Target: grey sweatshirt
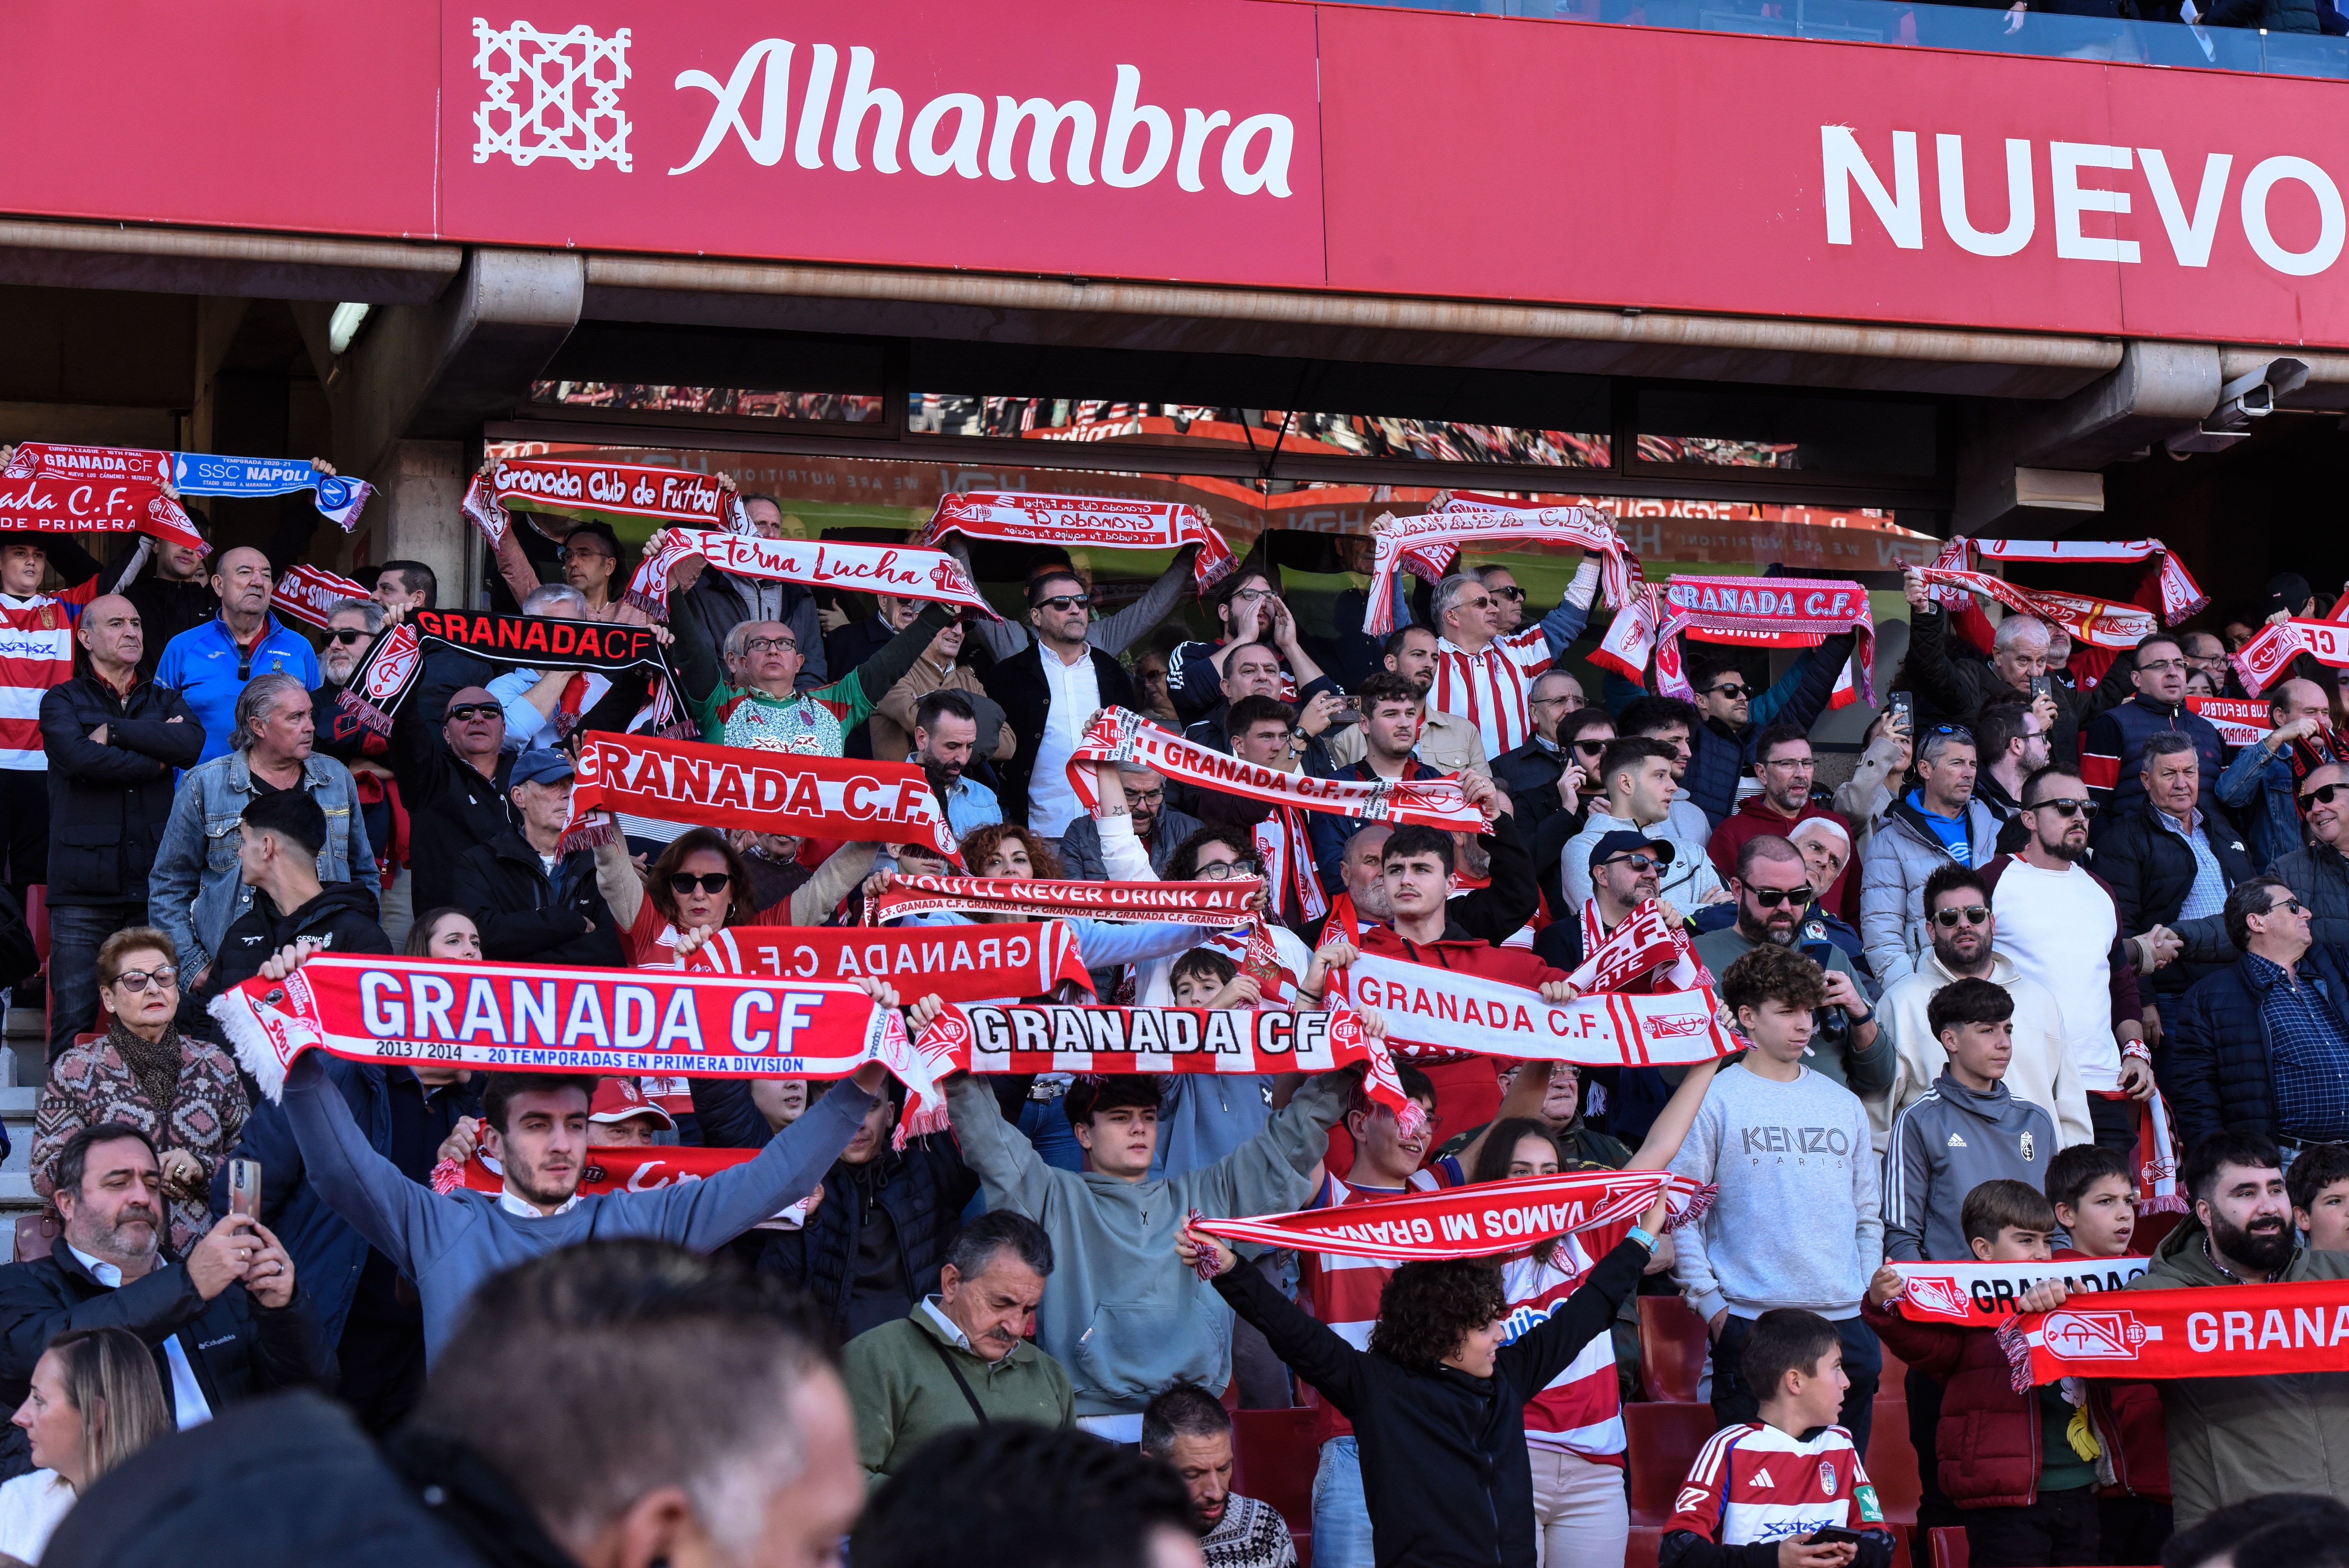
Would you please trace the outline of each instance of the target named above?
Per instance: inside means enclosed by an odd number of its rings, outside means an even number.
[[[1853,1316],[1883,1255],[1878,1169],[1865,1109],[1851,1092],[1807,1068],[1791,1084],[1764,1078],[1738,1063],[1717,1074],[1671,1170],[1719,1187],[1719,1195],[1700,1226],[1675,1231],[1677,1284],[1706,1320],[1723,1309],[1746,1318],[1775,1307],[1802,1307],[1833,1319]]]
[[[1303,1207],[1313,1192],[1309,1178],[1326,1152],[1328,1130],[1340,1119],[1353,1076],[1323,1074],[1306,1084],[1258,1134],[1220,1161],[1175,1178],[1131,1183],[1104,1174],[1071,1172],[1049,1166],[1002,1114],[994,1090],[984,1079],[962,1073],[946,1085],[950,1118],[966,1162],[981,1176],[988,1209],[1010,1209],[1041,1224],[1051,1239],[1056,1265],[1038,1315],[1036,1344],[1069,1371],[1079,1418],[1134,1413],[1179,1377],[1218,1390],[1230,1380],[1232,1310],[1174,1256],[1174,1237],[1193,1207],[1216,1219],[1282,1212]]]
[[[2041,1106],[2016,1099],[2002,1081],[1985,1093],[1960,1085],[1945,1069],[1927,1092],[1899,1112],[1892,1122],[1884,1156],[1884,1251],[1889,1259],[1903,1262],[1967,1260],[1973,1257],[1961,1222],[1967,1193],[1982,1181],[2012,1178],[2044,1192],[2046,1169],[2059,1144],[2052,1119]]]
[[[572,1243],[614,1236],[655,1237],[707,1253],[810,1193],[857,1130],[874,1098],[842,1081],[746,1162],[704,1179],[651,1191],[578,1196],[570,1207],[550,1217],[523,1217],[502,1207],[500,1196],[461,1188],[444,1195],[411,1180],[370,1146],[316,1053],[305,1053],[288,1069],[282,1100],[310,1179],[330,1207],[415,1283],[420,1295],[428,1363],[448,1341],[474,1287],[493,1274]]]

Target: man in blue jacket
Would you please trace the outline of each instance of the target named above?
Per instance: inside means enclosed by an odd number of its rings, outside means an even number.
[[[2329,702],[2324,688],[2311,680],[2296,678],[2280,683],[2269,692],[2271,730],[2257,743],[2241,748],[2216,780],[2215,794],[2243,826],[2255,863],[2267,867],[2302,847],[2304,838],[2301,808],[2294,799],[2302,780],[2319,767],[2349,761],[2349,744],[2332,731]]]
[[[2241,955],[2236,963],[2198,982],[2184,996],[2159,1073],[2162,1088],[2175,1110],[2181,1148],[2223,1130],[2272,1136],[2290,1152],[2310,1144],[2349,1140],[2349,977],[2342,949],[2312,944],[2309,912],[2281,880],[2262,875],[2238,883],[2228,895],[2223,916],[2230,937]]]
[[[200,761],[226,755],[236,732],[234,715],[238,697],[254,676],[274,672],[296,676],[305,691],[318,687],[324,678],[307,638],[276,620],[268,611],[274,583],[268,558],[261,550],[240,546],[222,553],[211,580],[221,604],[218,616],[171,639],[154,676],[157,684],[179,691],[202,725],[207,738]]]

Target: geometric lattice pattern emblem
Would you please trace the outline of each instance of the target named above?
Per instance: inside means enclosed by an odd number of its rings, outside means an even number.
[[[501,31],[478,15],[472,22],[477,43],[476,69],[488,89],[474,116],[478,137],[472,160],[478,165],[502,152],[517,166],[526,167],[543,158],[561,159],[584,170],[607,160],[630,172],[629,122],[618,105],[618,95],[630,75],[626,55],[632,36],[626,27],[606,40],[583,24],[561,34],[544,34],[524,20]]]

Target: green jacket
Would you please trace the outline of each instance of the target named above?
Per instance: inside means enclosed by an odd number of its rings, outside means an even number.
[[[2349,1496],[2349,1372],[2285,1374],[2258,1377],[2168,1379],[2158,1383],[2165,1415],[2177,1528],[2186,1530],[2215,1510],[2265,1494],[2289,1491]],[[2132,1289],[2223,1288],[2230,1284],[2204,1253],[2202,1224],[2191,1216],[2161,1242],[2147,1272],[2130,1284]],[[2281,1278],[2285,1282],[2349,1278],[2349,1253],[2320,1252],[2299,1248]]]
[[[1309,1201],[1330,1129],[1342,1116],[1354,1078],[1350,1073],[1323,1074],[1312,1079],[1248,1141],[1223,1160],[1179,1177],[1130,1183],[1103,1174],[1071,1172],[1048,1165],[1004,1115],[990,1080],[965,1072],[947,1080],[951,1123],[968,1165],[981,1176],[988,1210],[1008,1209],[1034,1220],[1050,1235],[1057,1265],[1038,1315],[1037,1345],[1068,1368],[1079,1417],[1138,1414],[1155,1394],[1181,1377],[1218,1392],[1231,1380],[1232,1310],[1174,1253],[1177,1231],[1193,1207],[1216,1219],[1293,1212]]]
[[[974,1412],[938,1353],[950,1357],[991,1421],[1021,1421],[1065,1428],[1074,1421],[1070,1377],[1059,1363],[1027,1341],[1002,1360],[991,1363],[950,1339],[924,1304],[917,1304],[908,1316],[874,1328],[851,1340],[844,1351],[843,1367],[854,1414],[860,1460],[869,1487],[877,1487],[932,1438],[974,1423]]]
[[[672,627],[678,684],[689,713],[708,743],[723,743],[725,714],[740,699],[784,709],[808,700],[821,706],[843,736],[865,719],[880,698],[907,672],[953,617],[946,605],[931,603],[902,632],[866,662],[829,685],[779,701],[761,693],[734,686],[726,680],[721,655],[698,615],[678,615]]]

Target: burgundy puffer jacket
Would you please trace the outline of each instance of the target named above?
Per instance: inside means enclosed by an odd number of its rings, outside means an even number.
[[[2033,1504],[2041,1467],[2042,1423],[2035,1398],[2013,1391],[2011,1366],[1997,1342],[1996,1329],[1920,1324],[1864,1300],[1861,1315],[1886,1346],[1909,1365],[1943,1385],[1944,1394],[1935,1437],[1938,1478],[1943,1492],[1961,1508],[2020,1507]]]

